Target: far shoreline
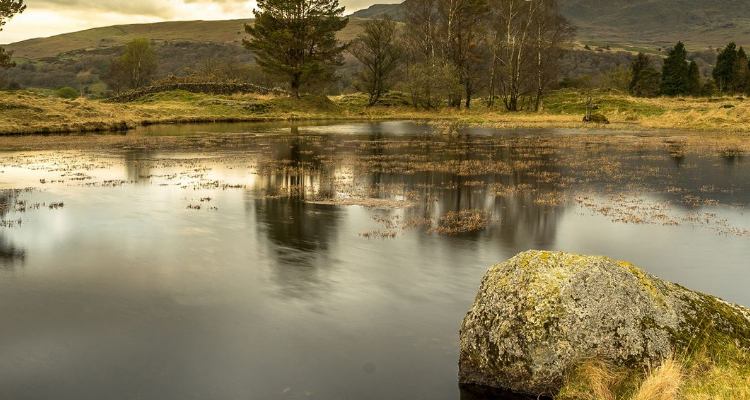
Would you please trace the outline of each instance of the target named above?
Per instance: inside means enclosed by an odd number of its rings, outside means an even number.
[[[364,108],[364,94],[332,96],[305,96],[299,99],[282,96],[244,94],[228,95],[210,95],[178,91],[157,93],[130,103],[109,103],[97,100],[51,98],[30,92],[0,92],[0,135],[79,134],[117,132],[125,132],[141,126],[183,124],[290,122],[364,122],[409,120],[430,123],[448,128],[459,126],[483,127],[501,129],[569,129],[586,131],[695,133],[750,134],[750,99],[727,97],[708,99],[682,98],[638,98],[619,93],[603,92],[597,95],[598,111],[610,120],[608,124],[582,122],[584,104],[579,101],[580,93],[568,90],[552,92],[547,99],[545,111],[540,113],[527,111],[509,112],[497,108],[489,109],[479,103],[471,110],[445,108],[431,111],[415,110],[401,93],[395,92],[385,98],[383,104],[370,108]]]

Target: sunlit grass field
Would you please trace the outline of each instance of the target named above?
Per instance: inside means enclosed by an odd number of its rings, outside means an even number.
[[[432,111],[418,110],[411,106],[408,95],[397,92],[389,92],[376,107],[366,108],[366,95],[352,94],[336,96],[306,96],[300,99],[248,94],[226,96],[201,94],[179,91],[152,94],[130,103],[108,103],[104,101],[81,99],[69,100],[57,98],[46,93],[18,92],[0,92],[0,134],[60,132],[78,132],[120,130],[144,124],[172,123],[288,120],[349,120],[416,119],[470,125],[475,124],[503,128],[603,128],[617,130],[646,130],[655,129],[726,132],[750,132],[750,100],[739,97],[701,98],[637,98],[613,91],[601,91],[594,94],[595,111],[607,117],[611,124],[588,124],[581,122],[586,108],[583,93],[574,89],[551,92],[545,99],[543,111],[537,112],[531,111],[509,112],[504,110],[501,102],[492,108],[487,107],[484,99],[476,99],[471,110],[447,108]]]

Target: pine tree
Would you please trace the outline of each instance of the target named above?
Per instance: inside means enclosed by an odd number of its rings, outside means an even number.
[[[735,42],[731,42],[717,55],[717,62],[712,74],[718,88],[722,92],[728,91],[732,85],[732,81],[738,53]]]
[[[644,71],[649,68],[652,68],[652,60],[649,56],[642,52],[639,52],[634,58],[631,63],[631,72],[632,78],[629,87],[629,91],[631,94],[635,94],[635,89],[638,83],[642,77]]]
[[[700,94],[701,90],[701,80],[700,71],[696,62],[691,60],[688,70],[688,90],[690,95],[696,96]]]
[[[665,95],[672,96],[689,94],[688,75],[688,65],[686,61],[687,52],[683,43],[679,42],[669,51],[667,59],[664,62],[662,72],[661,93]]]
[[[256,55],[256,62],[267,72],[288,79],[293,94],[298,98],[302,85],[335,80],[334,67],[343,64],[342,52],[347,47],[336,39],[336,33],[348,25],[348,18],[343,17],[344,7],[340,7],[337,0],[259,0],[257,4],[258,8],[254,11],[255,21],[254,25],[245,25],[245,30],[253,39],[243,41],[244,46]]]
[[[748,64],[748,57],[743,48],[741,46],[738,51],[736,60],[732,70],[732,82],[730,90],[735,93],[750,93],[750,68]]]
[[[660,73],[652,67],[649,67],[641,72],[640,77],[633,89],[633,95],[640,97],[654,97],[659,95],[661,83],[662,74]]]
[[[24,4],[24,0],[0,0],[0,31],[2,31],[2,27],[15,15],[24,11],[26,7]],[[0,69],[6,69],[15,66],[15,64],[12,60],[12,52],[7,52],[0,46]]]

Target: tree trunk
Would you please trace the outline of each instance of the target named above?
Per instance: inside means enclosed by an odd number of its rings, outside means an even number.
[[[537,22],[537,94],[535,103],[534,107],[537,112],[541,112],[541,104],[543,92],[543,76],[542,49],[542,31],[541,22]]]
[[[489,88],[489,98],[487,103],[489,107],[493,107],[495,103],[495,93],[497,74],[497,60],[498,58],[497,53],[498,49],[497,48],[497,44],[493,44],[493,51],[491,67],[491,74]]]
[[[299,74],[295,74],[292,78],[291,84],[291,88],[293,96],[297,99],[301,98],[300,97],[300,88],[301,84],[300,80],[300,76]]]

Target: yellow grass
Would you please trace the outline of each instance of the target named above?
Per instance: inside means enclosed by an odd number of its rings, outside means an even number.
[[[289,120],[366,120],[411,119],[438,121],[461,125],[477,125],[500,128],[552,128],[630,130],[663,130],[750,133],[750,100],[729,97],[717,99],[669,98],[643,99],[615,93],[601,93],[596,98],[599,109],[612,123],[608,125],[584,124],[582,118],[584,112],[582,96],[574,91],[552,92],[547,98],[543,112],[507,112],[499,105],[493,108],[485,107],[483,99],[475,99],[472,110],[445,108],[439,111],[416,110],[408,104],[408,97],[395,92],[387,96],[383,105],[365,109],[365,96],[360,94],[327,97],[309,96],[299,100],[271,96],[245,95],[218,96],[180,92],[159,93],[129,104],[114,104],[93,100],[64,100],[27,92],[0,92],[0,134],[19,133],[102,131],[131,128],[141,124],[188,122],[217,122]]]
[[[750,349],[743,349],[730,342],[717,347],[712,354],[706,349],[690,356],[670,357],[655,368],[641,372],[615,366],[601,360],[589,360],[574,368],[567,377],[564,386],[555,398],[559,400],[750,400]]]
[[[682,365],[671,356],[658,367],[650,372],[640,386],[638,390],[632,398],[632,400],[673,400],[678,399],[679,391],[683,381],[682,370]]]

